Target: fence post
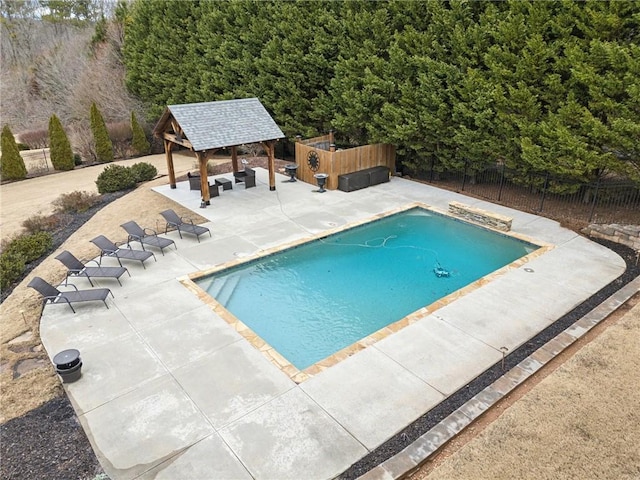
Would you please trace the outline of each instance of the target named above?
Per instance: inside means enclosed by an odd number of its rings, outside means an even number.
[[[503,188],[505,175],[505,167],[504,162],[502,165],[500,181],[499,188],[498,196],[497,200],[498,202],[501,201],[501,195]]]
[[[541,212],[543,211],[544,200],[545,200],[547,189],[548,189],[549,173],[547,172],[545,176],[545,179],[543,187],[542,195],[539,208],[538,211]]]
[[[597,203],[597,199],[599,191],[600,181],[600,177],[597,178],[595,193],[594,191],[594,193],[593,200],[591,208],[589,217],[588,222],[591,223],[594,215],[595,208]]]
[[[468,161],[465,159],[462,183],[461,190],[462,191],[464,191],[466,179],[467,171]]]

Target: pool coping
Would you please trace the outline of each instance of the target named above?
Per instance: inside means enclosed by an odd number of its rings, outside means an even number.
[[[351,222],[316,234],[312,236],[285,243],[238,258],[214,267],[190,273],[178,278],[179,282],[225,321],[256,349],[297,384],[301,383],[385,338],[421,320],[462,297],[515,269],[520,268],[533,259],[550,251],[555,245],[515,232],[502,230],[468,220],[454,215],[449,212],[422,202],[411,202],[404,205],[379,213],[367,218]],[[537,246],[536,250],[515,260],[469,284],[401,318],[302,370],[298,369],[273,347],[196,283],[198,279],[263,258],[325,238],[414,208],[419,208],[470,225]]]
[[[468,400],[445,418],[402,450],[359,477],[359,480],[395,480],[404,478],[418,469],[450,441],[462,432],[492,407],[532,377],[545,366],[614,312],[633,296],[640,292],[640,276],[630,282],[538,349],[485,388]]]

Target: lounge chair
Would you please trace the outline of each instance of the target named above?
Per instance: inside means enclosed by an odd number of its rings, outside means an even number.
[[[152,252],[141,250],[135,250],[130,248],[122,248],[104,236],[101,235],[91,240],[101,251],[99,262],[100,265],[103,256],[117,258],[119,264],[122,266],[121,259],[140,261],[145,269],[147,268],[144,263],[148,258],[153,257],[155,262],[157,260],[154,253]]]
[[[208,232],[211,238],[211,233],[208,228],[198,225],[193,224],[193,221],[189,219],[182,219],[177,213],[171,209],[169,209],[160,213],[166,221],[165,234],[166,234],[169,227],[177,228],[180,238],[182,238],[182,232],[195,234],[199,243],[199,236]]]
[[[164,256],[164,248],[165,248],[173,244],[177,250],[177,246],[173,240],[158,236],[154,230],[146,228],[144,229],[138,225],[135,221],[128,221],[120,226],[127,232],[128,236],[127,244],[130,245],[131,241],[139,241],[144,251],[145,249],[145,245],[152,246],[159,248]]]
[[[44,298],[44,304],[50,303],[57,304],[66,303],[75,314],[76,312],[71,303],[102,300],[106,307],[109,308],[106,302],[106,298],[110,293],[113,298],[112,292],[106,288],[79,290],[72,284],[67,283],[66,285],[74,287],[75,291],[61,291],[44,280],[39,277],[35,277],[29,282],[28,286],[39,292]]]
[[[94,261],[99,266],[88,266],[77,259],[74,255],[67,251],[63,251],[58,255],[55,258],[65,265],[68,270],[66,274],[67,278],[72,277],[84,277],[88,279],[92,287],[95,287],[90,277],[101,278],[115,278],[122,287],[122,285],[119,279],[125,272],[130,276],[130,274],[125,267],[102,267],[99,263]]]

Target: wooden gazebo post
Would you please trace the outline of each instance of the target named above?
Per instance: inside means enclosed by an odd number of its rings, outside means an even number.
[[[163,142],[164,146],[168,172],[169,178],[170,188],[175,190],[176,186],[176,182],[175,171],[173,162],[172,153],[173,143],[164,137]]]
[[[237,151],[237,146],[232,146],[231,149],[231,156],[233,173],[237,173],[238,171]]]
[[[262,142],[262,144],[267,152],[268,160],[269,182],[269,187],[270,191],[276,191],[275,180],[275,141],[273,140]]]
[[[202,200],[206,205],[210,205],[210,195],[208,179],[207,164],[207,151],[196,151],[195,153],[198,161],[199,167],[201,185],[201,189]]]

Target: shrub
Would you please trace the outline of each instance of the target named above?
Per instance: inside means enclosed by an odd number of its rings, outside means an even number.
[[[21,256],[26,264],[39,258],[52,248],[53,242],[53,238],[51,234],[47,232],[37,232],[37,233],[22,235],[17,237],[9,243],[4,253],[2,254],[15,254]]]
[[[63,216],[54,214],[46,216],[42,215],[34,215],[22,222],[22,225],[28,234],[33,234],[39,232],[49,232],[58,228],[62,223],[64,219]]]
[[[0,146],[1,150],[0,161],[0,169],[3,179],[15,180],[25,178],[27,173],[25,165],[19,151],[14,137],[9,126],[5,124],[0,135]]]
[[[132,172],[137,183],[148,181],[153,179],[157,175],[157,171],[156,167],[149,163],[145,162],[141,162],[133,165],[130,168]]]
[[[149,142],[143,129],[137,120],[136,116],[133,111],[131,114],[131,128],[133,136],[132,142],[132,146],[134,151],[137,155],[146,155],[150,153],[151,147]]]
[[[74,153],[73,158],[75,167],[76,166],[78,166],[82,164],[82,159],[80,155],[76,153]]]
[[[55,170],[66,171],[73,170],[74,166],[73,154],[69,140],[58,117],[55,114],[50,117],[49,126],[50,150],[50,158]]]
[[[32,149],[40,149],[49,147],[49,135],[48,130],[44,129],[39,130],[33,130],[21,133],[18,137],[20,142],[27,145]]]
[[[5,252],[0,255],[0,290],[5,290],[21,277],[25,268],[25,262],[22,256],[13,252]]]
[[[118,122],[114,123],[110,123],[106,125],[109,137],[112,143],[114,155],[115,158],[127,158],[129,153],[132,136],[131,128],[128,122]]]
[[[75,191],[61,195],[52,202],[53,205],[58,212],[71,213],[79,213],[87,210],[99,201],[99,196],[95,193],[83,191]]]
[[[90,120],[91,129],[95,141],[96,157],[98,162],[103,163],[112,162],[114,158],[113,150],[113,146],[111,141],[103,118],[95,103],[91,103]]]
[[[120,165],[108,165],[100,174],[97,179],[96,183],[98,190],[101,194],[114,192],[133,188],[137,184],[133,173],[131,169]]]
[[[17,143],[17,147],[19,151],[23,151],[30,150],[31,148],[30,146],[24,143]]]

